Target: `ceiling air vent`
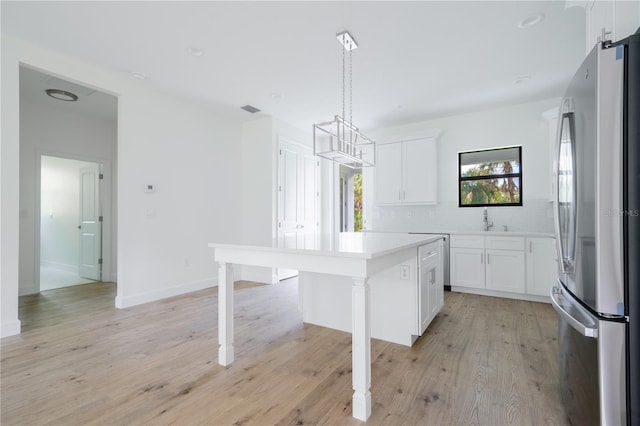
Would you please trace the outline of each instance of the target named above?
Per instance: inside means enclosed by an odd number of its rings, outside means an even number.
[[[251,105],[245,105],[240,108],[252,114],[256,113],[260,111],[261,110]]]

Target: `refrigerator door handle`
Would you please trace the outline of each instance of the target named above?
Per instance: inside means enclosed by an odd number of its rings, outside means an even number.
[[[564,320],[583,336],[598,339],[598,332],[597,321],[591,321],[593,324],[584,324],[584,322],[572,315],[561,302],[559,298],[563,297],[561,289],[555,286],[550,289],[550,296],[553,308],[556,310],[560,317]],[[576,304],[572,304],[571,308],[587,318],[591,315],[582,308]]]
[[[556,193],[554,199],[556,230],[560,269],[562,273],[569,274],[574,273],[576,244],[577,202],[577,179],[575,137],[574,112],[565,112],[561,116],[557,138],[557,159],[556,182]]]

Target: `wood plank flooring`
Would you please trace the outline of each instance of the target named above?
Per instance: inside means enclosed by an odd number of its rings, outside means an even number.
[[[236,282],[235,303],[235,336],[236,362],[229,369],[217,365],[217,289],[209,289],[122,310],[114,309],[115,285],[101,282],[45,292],[19,300],[23,334],[1,340],[1,424],[6,425],[86,425],[165,424],[186,425],[359,424],[351,415],[351,334],[302,323],[298,307],[296,280],[268,286]],[[522,425],[567,424],[558,389],[557,317],[550,305],[456,293],[445,293],[445,307],[413,348],[372,340],[372,383],[373,415],[367,423],[389,425]]]

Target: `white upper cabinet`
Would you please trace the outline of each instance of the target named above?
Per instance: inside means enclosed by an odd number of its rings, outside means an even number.
[[[605,40],[617,41],[626,37],[634,33],[640,26],[640,1],[618,0],[613,1],[609,0],[589,0],[586,6],[586,14],[587,42],[586,49],[588,54],[598,42],[603,41],[603,34]]]
[[[376,156],[375,177],[375,201],[379,204],[393,204],[401,202],[402,198],[401,190],[402,184],[402,174],[401,170],[402,158],[402,146],[399,142],[394,144],[378,145],[376,148],[377,152]]]
[[[437,140],[431,137],[377,145],[375,176],[375,204],[389,205],[412,204],[437,204]]]

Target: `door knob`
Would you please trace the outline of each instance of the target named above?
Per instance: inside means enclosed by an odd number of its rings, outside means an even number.
[[[80,229],[81,229],[81,225],[78,225],[77,228]]]

